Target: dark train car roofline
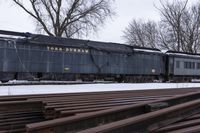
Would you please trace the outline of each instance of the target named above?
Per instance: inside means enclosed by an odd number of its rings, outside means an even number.
[[[56,37],[43,35],[38,35],[36,36],[40,36],[43,37],[41,36],[47,37],[59,39],[73,40],[76,41],[84,41],[86,44],[91,42],[92,43],[105,44],[109,45],[113,44],[115,45],[128,47],[134,50],[140,51],[138,50],[142,51],[142,50],[146,52],[155,52],[153,51],[158,52],[162,53],[161,52],[159,49],[153,48],[144,47],[134,46],[129,45],[120,43],[108,42],[97,41],[82,39],[67,38],[60,37]],[[62,44],[54,44],[54,43],[51,45],[64,45]]]
[[[58,46],[65,46],[63,40],[63,39],[65,40],[82,41],[87,45],[87,43],[96,43],[101,44],[116,45],[121,46],[125,47],[124,46],[128,48],[133,49],[133,51],[148,52],[155,53],[153,52],[158,53],[162,53],[159,49],[153,48],[142,47],[136,46],[132,46],[125,44],[110,42],[92,41],[94,40],[78,39],[68,38],[58,37],[50,36],[38,34],[34,34],[27,32],[26,33],[20,32],[10,31],[0,30],[0,34],[3,35],[15,36],[20,37],[25,37],[23,38],[15,38],[17,42],[18,41],[29,41],[30,43],[41,44],[41,43],[44,44]],[[36,41],[37,37],[47,37],[54,38],[59,40],[59,38],[61,43],[57,42],[59,43],[47,42],[48,43],[37,41],[37,39]],[[7,39],[11,39],[11,37],[7,37]],[[81,46],[76,46],[79,47]]]
[[[200,54],[191,53],[185,52],[172,51],[168,51],[166,52],[165,53],[165,54],[170,55],[180,56],[184,56],[185,58],[185,56],[192,57],[196,57],[200,58]]]
[[[112,44],[121,46],[125,46],[135,49],[140,49],[149,50],[160,51],[160,50],[155,48],[141,47],[137,46],[133,46],[126,44],[111,42],[96,41],[92,40],[82,39],[68,38],[60,37],[50,36],[44,35],[36,34],[36,36],[40,36],[43,37],[41,36],[47,37],[59,39],[74,40],[83,41],[88,43],[92,42],[94,43],[98,43],[102,44],[100,43],[109,44],[107,45]]]
[[[17,36],[26,37],[31,37],[33,34],[34,36],[34,34],[27,32],[18,32],[12,31],[0,30],[0,34],[3,35]]]

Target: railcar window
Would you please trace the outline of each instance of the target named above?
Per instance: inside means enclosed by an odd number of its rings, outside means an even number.
[[[184,62],[184,68],[189,69],[190,67],[190,62]]]
[[[184,62],[184,68],[187,68],[187,62]]]
[[[188,68],[190,69],[192,65],[191,64],[193,63],[189,62],[188,63]]]
[[[176,61],[176,68],[180,68],[180,61]]]
[[[195,69],[195,62],[191,62],[191,68],[194,69]]]
[[[197,63],[197,69],[200,69],[200,63]]]
[[[189,69],[195,69],[195,62],[184,62],[184,68]]]

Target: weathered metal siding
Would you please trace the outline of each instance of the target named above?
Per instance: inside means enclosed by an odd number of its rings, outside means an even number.
[[[92,55],[88,54],[79,55],[79,54],[73,55],[75,54],[65,54],[65,66],[69,71],[67,72],[72,73],[91,73],[98,74],[96,73],[103,74],[125,74],[132,75],[130,74],[147,75],[157,75],[164,74],[164,66],[163,55],[161,54],[138,53],[135,53],[131,55],[122,54],[118,53],[109,53],[96,51],[92,51]]]
[[[134,54],[131,57],[127,58],[128,60],[127,62],[128,74],[132,74],[145,75],[159,75],[164,73],[164,68],[163,55],[161,54],[159,54],[145,53],[138,52]]]
[[[196,58],[192,58],[184,57],[186,58],[175,57],[174,60],[174,75],[182,75],[195,76],[200,75],[200,69],[197,69],[197,63],[200,63],[200,58],[198,59],[199,58],[194,59]],[[195,68],[190,68],[192,69],[186,68],[184,68],[184,62],[194,62],[195,64]],[[176,66],[177,61],[181,62],[180,63],[180,67],[178,69]]]
[[[93,71],[91,65],[90,61],[89,60],[89,55],[82,54],[78,53],[74,54],[76,53],[65,53],[64,56],[64,66],[63,68],[64,72],[69,73],[90,73],[90,71]]]
[[[48,72],[52,73],[50,72],[58,73],[62,73],[63,71],[63,64],[64,56],[62,52],[56,51],[46,51],[46,55],[47,54],[45,58],[44,58],[42,62],[44,62],[44,64],[42,64],[46,67],[42,69],[46,70],[43,72]]]
[[[0,71],[2,72],[4,69],[4,64],[5,66],[4,62],[6,57],[5,54],[6,54],[5,51],[6,41],[0,40]]]
[[[1,55],[0,53],[1,57],[0,55],[1,59],[0,61],[1,63],[1,69],[0,71],[5,72],[10,72],[10,70],[14,71],[18,70],[17,69],[15,65],[15,61],[17,57],[15,56],[17,55],[13,55],[14,52],[12,51],[14,51],[11,47],[9,43],[6,41],[1,40],[0,42],[0,46],[1,52],[0,51]]]
[[[164,74],[164,66],[163,55],[159,54],[144,52],[125,53],[119,52],[111,52],[103,50],[96,50],[92,48],[86,48],[91,52],[83,53],[77,52],[55,51],[48,50],[46,45],[39,45],[27,43],[22,43],[12,44],[8,46],[5,41],[5,46],[1,42],[1,48],[0,57],[2,57],[0,60],[1,64],[0,69],[5,72],[31,72],[54,73],[71,73],[94,74],[125,74],[130,75],[134,74],[141,75],[157,75]],[[14,48],[16,44],[17,49]]]
[[[1,62],[2,66],[1,70],[4,72],[61,72],[59,73],[63,72],[63,68],[62,64],[63,60],[63,56],[62,52],[50,52],[41,48],[41,51],[39,46],[38,49],[36,49],[27,44],[26,45],[28,46],[18,45],[16,44],[17,49],[16,50],[14,44],[9,47],[8,48],[7,42],[4,48],[1,48],[1,57],[3,57],[3,58]]]

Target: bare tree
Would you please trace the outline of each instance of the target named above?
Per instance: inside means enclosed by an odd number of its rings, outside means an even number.
[[[199,48],[200,36],[199,34],[200,30],[200,5],[199,3],[192,6],[193,7],[188,7],[188,0],[182,1],[176,0],[171,3],[167,1],[161,1],[161,6],[160,11],[162,20],[161,21],[159,25],[160,25],[160,38],[159,38],[163,48],[171,49],[171,50],[188,52],[195,53],[197,52]]]
[[[44,32],[51,36],[57,36],[59,37],[64,36],[69,38],[74,36],[79,37],[83,35],[86,35],[92,31],[97,31],[99,26],[102,26],[105,22],[105,20],[115,14],[111,6],[113,1],[114,0],[11,0],[27,13],[35,20],[36,20],[37,31],[42,32]],[[26,5],[28,1],[29,5]]]
[[[185,12],[183,18],[182,22],[183,24],[182,30],[183,30],[182,34],[183,38],[182,50],[188,52],[195,53],[199,52],[200,44],[200,3],[195,5],[194,5]]]
[[[124,33],[123,37],[127,43],[134,46],[149,47],[153,48],[157,48],[157,40],[158,32],[157,25],[156,23],[152,21],[144,22],[141,20],[133,20],[129,25],[124,31]]]
[[[161,28],[167,28],[162,30],[167,30],[167,37],[165,35],[160,35],[165,37],[162,38],[165,39],[171,39],[169,40],[165,40],[162,42],[167,41],[165,44],[169,43],[169,45],[171,45],[173,50],[180,51],[181,49],[181,44],[183,44],[182,31],[182,19],[183,15],[186,10],[186,8],[188,0],[187,0],[183,2],[177,1],[176,0],[172,2],[174,3],[170,3],[167,1],[160,1],[162,7],[159,9],[161,14],[162,20],[162,22],[164,26]],[[161,32],[160,32],[161,34],[163,33]],[[175,44],[170,44],[173,43]]]

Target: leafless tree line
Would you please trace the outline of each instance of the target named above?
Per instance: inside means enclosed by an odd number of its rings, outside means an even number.
[[[113,0],[12,0],[12,1],[27,13],[35,20],[36,24],[37,31],[44,33],[45,33],[51,36],[64,37],[72,38],[73,37],[79,37],[85,35],[86,35],[91,32],[96,32],[100,26],[102,26],[107,18],[112,17],[115,13],[111,5],[112,5]]]
[[[161,7],[157,8],[161,15],[161,21],[157,23],[158,22],[151,21],[133,20],[125,30],[123,36],[128,44],[133,45],[171,50],[189,52],[193,53],[197,53],[200,49],[200,2],[194,5],[190,6],[188,4],[188,0],[183,1],[181,0],[175,0],[171,3],[166,0],[160,0]],[[65,37],[70,38],[76,37],[80,37],[84,35],[87,35],[92,32],[96,32],[105,23],[108,18],[112,17],[115,13],[113,9],[112,4],[114,0],[11,0],[22,9],[31,16],[35,20],[36,24],[37,31],[41,33],[45,33],[51,36]]]
[[[196,3],[195,5],[189,6],[188,2],[187,0],[185,1],[175,0],[171,3],[166,0],[167,1],[160,1],[162,7],[158,8],[159,13],[160,11],[161,17],[161,21],[159,22],[149,21],[145,22],[141,20],[133,20],[125,30],[124,32],[124,36],[123,36],[127,43],[131,45],[135,45],[145,47],[149,47],[170,50],[187,52],[196,53],[200,51],[200,3]]]
[[[127,41],[130,44],[136,46],[146,47],[157,48],[156,44],[157,44],[158,31],[157,30],[157,25],[156,23],[152,21],[144,22],[141,20],[133,20],[129,25],[124,32],[124,37]]]

